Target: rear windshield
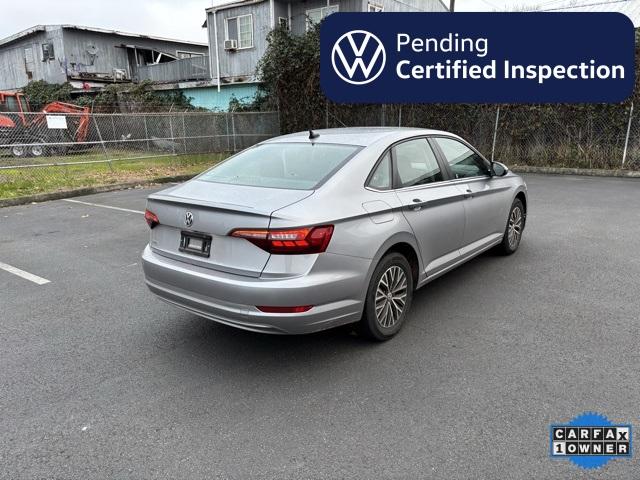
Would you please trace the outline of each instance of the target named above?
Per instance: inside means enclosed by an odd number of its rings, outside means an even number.
[[[255,146],[242,152],[202,174],[198,179],[208,181],[220,183],[288,189],[307,190],[316,189],[363,147],[349,145],[298,143],[275,143]]]

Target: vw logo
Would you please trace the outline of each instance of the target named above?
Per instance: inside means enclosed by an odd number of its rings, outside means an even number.
[[[193,213],[189,211],[188,210],[185,214],[185,219],[184,221],[186,226],[188,227],[192,226],[194,219]]]
[[[379,38],[370,32],[362,30],[353,30],[341,36],[334,45],[332,52],[332,63],[334,70],[339,77],[346,82],[355,85],[362,85],[370,83],[380,76],[384,69],[386,62],[386,52],[384,46]]]

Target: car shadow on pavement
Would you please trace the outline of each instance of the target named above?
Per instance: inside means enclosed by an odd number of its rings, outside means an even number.
[[[197,358],[197,362],[216,367],[227,366],[232,370],[258,367],[261,372],[265,367],[279,369],[295,363],[298,367],[307,368],[311,371],[330,365],[335,366],[336,361],[377,355],[380,350],[384,352],[404,347],[408,343],[420,342],[422,337],[429,337],[429,343],[438,342],[438,331],[433,325],[438,319],[429,317],[428,310],[435,306],[435,310],[459,308],[451,299],[465,294],[469,281],[482,282],[486,273],[499,268],[503,258],[489,251],[446,274],[416,292],[408,321],[398,336],[385,343],[372,342],[351,332],[348,326],[306,335],[275,335],[251,332],[220,324],[175,309],[181,321],[174,324],[174,333],[164,332],[176,338],[183,337],[178,350],[185,354],[186,362]]]

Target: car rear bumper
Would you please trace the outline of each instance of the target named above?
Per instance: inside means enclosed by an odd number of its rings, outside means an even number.
[[[358,321],[361,317],[366,287],[365,283],[369,260],[324,253],[307,274],[295,277],[270,279],[247,277],[208,269],[171,259],[160,255],[147,246],[142,255],[142,264],[148,288],[163,300],[203,317],[235,327],[258,332],[281,334],[304,334]],[[303,313],[285,314],[263,313],[255,306],[291,306],[314,305],[309,311]]]

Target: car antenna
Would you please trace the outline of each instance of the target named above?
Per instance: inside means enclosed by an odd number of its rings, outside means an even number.
[[[314,140],[318,138],[319,138],[320,134],[315,132],[311,129],[309,131],[309,140],[313,141]]]

